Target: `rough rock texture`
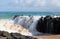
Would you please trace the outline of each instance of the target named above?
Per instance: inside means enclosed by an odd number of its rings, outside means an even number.
[[[42,17],[38,20],[37,27],[36,26],[37,31],[44,33],[55,34],[60,34],[60,17],[58,17],[54,18],[50,16],[45,16],[47,17]]]
[[[5,31],[0,31],[0,39],[36,39],[38,38],[34,38],[30,36],[25,36],[18,33],[9,33]]]

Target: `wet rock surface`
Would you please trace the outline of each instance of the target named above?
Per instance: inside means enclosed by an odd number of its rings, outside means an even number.
[[[45,16],[47,17],[42,17],[39,19],[36,27],[37,31],[44,33],[53,34],[60,34],[60,17],[56,17],[56,18],[49,16]]]
[[[5,31],[0,31],[0,39],[36,39],[38,38],[34,38],[30,36],[25,36],[18,33],[9,33]]]

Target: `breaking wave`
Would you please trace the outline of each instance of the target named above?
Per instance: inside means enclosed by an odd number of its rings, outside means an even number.
[[[42,17],[40,16],[14,16],[13,19],[0,19],[0,30],[2,31],[6,31],[10,33],[15,33],[15,32],[19,33],[23,35],[30,36],[32,36],[45,35],[49,33],[43,33],[36,30],[36,26],[38,22],[38,20]],[[57,16],[54,16],[55,19]],[[43,17],[45,17],[44,15]],[[59,17],[59,16],[58,15],[58,17]]]

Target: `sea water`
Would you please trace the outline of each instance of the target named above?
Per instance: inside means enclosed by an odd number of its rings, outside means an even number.
[[[4,31],[7,31],[4,28],[5,25],[8,22],[8,23],[11,23],[14,24],[14,21],[13,20],[11,20],[9,18],[13,18],[15,15],[21,15],[21,16],[24,16],[25,15],[25,16],[31,15],[31,16],[37,16],[37,17],[34,17],[34,20],[33,22],[32,25],[28,25],[31,26],[29,29],[29,30],[32,35],[35,36],[35,35],[42,35],[43,33],[37,32],[35,29],[35,28],[32,27],[36,27],[35,23],[36,24],[36,22],[37,22],[38,19],[37,18],[39,18],[39,16],[46,16],[46,15],[51,15],[54,16],[54,15],[60,15],[59,11],[57,14],[56,12],[0,12],[0,26],[1,27],[0,30],[4,30]],[[9,33],[10,31],[13,32],[12,30],[9,31],[9,30],[7,30]],[[25,33],[26,36],[27,34]],[[33,28],[33,30],[31,28]],[[35,21],[37,21],[35,22]],[[16,32],[14,31],[14,32]],[[36,20],[35,19],[36,19]],[[9,26],[9,25],[8,26]],[[13,28],[14,29],[14,28]],[[29,34],[28,35],[29,35]]]
[[[60,12],[0,12],[0,19],[3,18],[3,19],[7,18],[11,18],[15,15],[28,15],[37,16],[41,16],[52,15],[60,15]]]

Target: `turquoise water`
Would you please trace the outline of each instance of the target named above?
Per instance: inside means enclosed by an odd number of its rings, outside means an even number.
[[[29,15],[36,16],[34,15],[40,16],[51,15],[60,15],[60,12],[0,12],[0,18],[10,18],[14,16],[15,15]]]

